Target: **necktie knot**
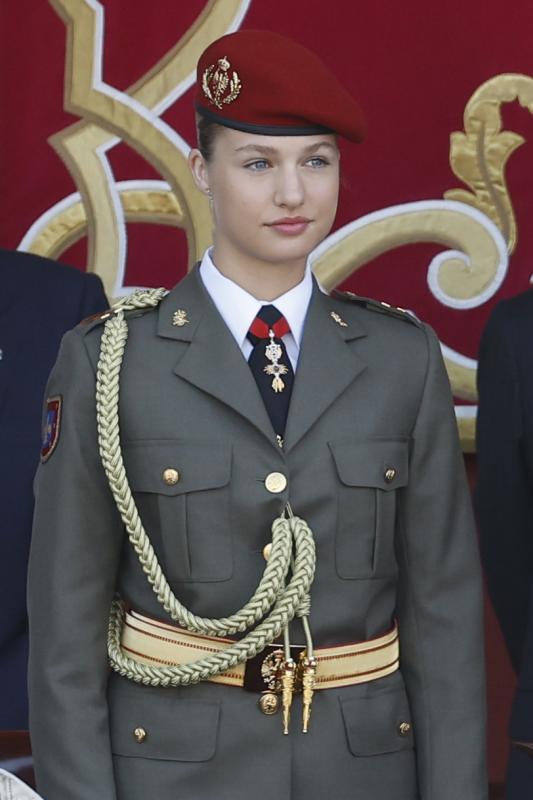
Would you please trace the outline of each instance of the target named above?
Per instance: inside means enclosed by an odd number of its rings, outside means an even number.
[[[290,332],[290,327],[285,318],[275,306],[271,305],[262,306],[250,327],[247,336],[254,346],[261,340],[269,337],[271,329],[276,338],[280,339],[285,335]]]

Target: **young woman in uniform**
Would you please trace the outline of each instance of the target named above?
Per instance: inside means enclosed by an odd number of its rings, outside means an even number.
[[[323,293],[310,272],[308,257],[333,226],[339,190],[338,136],[359,143],[365,130],[359,107],[315,54],[275,33],[243,30],[212,43],[199,60],[196,102],[200,145],[189,155],[193,177],[213,208],[213,248],[171,292],[141,292],[66,336],[50,382],[31,562],[31,728],[38,784],[47,800],[222,800],[323,800],[482,800],[486,797],[481,596],[477,552],[448,382],[435,333],[409,315],[368,299]]]

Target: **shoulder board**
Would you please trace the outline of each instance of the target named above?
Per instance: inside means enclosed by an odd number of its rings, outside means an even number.
[[[401,308],[393,306],[383,301],[379,301],[371,298],[360,296],[348,291],[343,292],[335,290],[330,294],[334,297],[342,301],[352,302],[376,312],[386,314],[418,326],[422,325],[421,321],[411,311]]]
[[[128,316],[138,316],[156,308],[168,292],[166,289],[162,288],[144,290],[138,289],[117,301],[108,309],[104,311],[90,316],[83,320],[80,324],[87,327],[88,331],[100,323],[105,322],[114,315],[121,311],[128,314]],[[132,315],[127,312],[137,312]]]
[[[80,321],[79,325],[89,325],[94,322],[98,321],[98,322],[107,320],[111,317],[113,313],[112,309],[106,309],[105,311],[99,312],[89,316]]]

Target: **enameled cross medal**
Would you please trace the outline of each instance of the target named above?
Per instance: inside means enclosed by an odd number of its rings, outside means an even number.
[[[268,360],[272,362],[264,367],[264,371],[267,375],[272,376],[272,388],[276,393],[284,391],[285,384],[281,376],[286,375],[289,371],[287,366],[278,362],[282,355],[282,347],[274,341],[275,333],[271,327],[268,333],[270,340],[265,349],[265,355]]]

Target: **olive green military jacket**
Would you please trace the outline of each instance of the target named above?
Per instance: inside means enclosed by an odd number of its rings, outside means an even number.
[[[129,334],[121,376],[121,441],[128,477],[144,523],[174,593],[195,613],[215,618],[234,612],[252,595],[265,566],[261,550],[270,539],[270,525],[289,499],[295,513],[308,521],[316,539],[318,564],[312,592],[311,625],[316,647],[369,639],[382,634],[399,621],[401,670],[375,682],[316,692],[309,734],[301,734],[299,700],[295,700],[291,733],[283,736],[280,715],[264,716],[252,692],[206,682],[180,688],[148,688],[108,672],[106,646],[109,606],[116,591],[136,609],[157,618],[166,618],[129,544],[105,478],[98,451],[95,404],[95,375],[102,324],[96,320],[66,335],[47,392],[63,399],[59,440],[36,480],[36,510],[29,583],[31,730],[38,786],[46,800],[305,800],[482,800],[486,799],[482,611],[477,548],[449,388],[436,337],[429,328],[397,312],[378,313],[379,305],[327,296],[315,287],[305,324],[283,449],[278,444],[249,367],[194,270],[152,311],[128,314]],[[287,489],[273,494],[264,482],[272,471],[286,475]],[[166,468],[178,470],[181,480],[170,486],[161,477]],[[186,311],[187,324],[172,325],[175,310]],[[292,641],[304,641],[297,621],[292,626]],[[142,743],[132,733],[138,726],[148,733]],[[413,727],[406,737],[398,728],[406,720]]]

